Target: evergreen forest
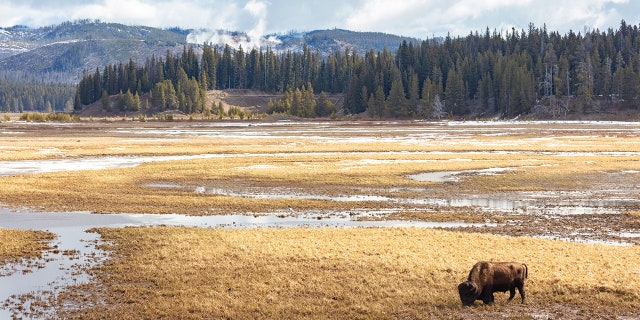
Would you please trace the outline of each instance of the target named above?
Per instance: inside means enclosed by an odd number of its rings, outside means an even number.
[[[52,83],[37,83],[30,81],[25,81],[4,79],[0,79],[0,112],[22,112],[35,111],[49,113],[61,111],[70,112],[74,110],[73,97],[76,87],[72,85]]]
[[[130,102],[119,106],[124,110],[135,110],[141,106],[139,99],[146,93],[147,105],[161,110],[175,109],[188,113],[206,112],[205,94],[207,90],[238,88],[285,94],[282,100],[270,104],[269,111],[307,117],[327,116],[327,106],[318,109],[316,98],[323,93],[344,94],[344,114],[364,114],[373,118],[516,117],[526,114],[534,114],[542,118],[560,118],[570,114],[607,113],[611,108],[638,109],[640,96],[640,30],[622,20],[618,29],[596,30],[576,33],[571,31],[564,35],[530,24],[527,30],[512,29],[504,34],[495,31],[471,32],[468,36],[421,40],[420,44],[404,41],[392,50],[370,51],[361,56],[347,48],[326,56],[305,46],[300,52],[275,52],[269,49],[237,49],[206,45],[200,50],[185,46],[181,55],[168,54],[163,58],[151,57],[141,66],[132,61],[86,72],[77,87],[74,103],[76,110],[106,97],[118,94],[131,97]],[[310,95],[313,99],[294,98]]]

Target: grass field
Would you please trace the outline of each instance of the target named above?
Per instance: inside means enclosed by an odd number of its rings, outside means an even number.
[[[0,124],[0,161],[65,160],[93,158],[192,155],[190,159],[148,162],[134,167],[21,174],[0,177],[0,190],[3,204],[42,210],[203,215],[222,214],[272,215],[346,215],[356,219],[392,219],[485,222],[497,225],[490,228],[458,228],[450,231],[409,228],[382,228],[214,229],[175,227],[97,229],[113,258],[91,271],[96,276],[89,285],[70,288],[50,303],[60,310],[59,316],[73,318],[401,318],[507,318],[564,319],[640,317],[638,310],[639,216],[640,155],[637,143],[640,130],[633,125],[581,123],[503,123],[433,124],[414,122],[223,123],[215,125],[205,122],[87,122],[76,124],[29,124],[13,122]],[[462,308],[455,288],[477,260],[516,261],[528,264],[527,304],[504,304],[507,295],[497,294],[495,306]],[[450,199],[475,199],[479,197],[500,202],[527,199],[533,206],[507,210],[486,207],[450,205]],[[459,172],[455,179],[447,181],[419,181],[409,176],[427,172]],[[554,240],[548,238],[593,240],[596,244]],[[477,170],[500,169],[497,174],[484,174]],[[614,241],[630,246],[601,244]]]
[[[85,304],[88,293],[94,305],[63,316],[93,319],[110,318],[130,318],[253,319],[257,318],[366,319],[478,318],[607,318],[611,315],[638,314],[636,308],[640,300],[637,285],[640,269],[633,267],[640,263],[640,252],[637,247],[616,247],[527,238],[518,238],[412,228],[223,230],[176,227],[98,229],[106,243],[106,248],[114,252],[113,259],[95,271],[97,283],[71,290],[61,301]],[[462,308],[456,290],[457,283],[464,281],[471,266],[480,258],[523,262],[529,265],[529,277],[526,283],[527,303],[521,306],[517,299],[506,305],[507,294],[496,293],[496,306]]]

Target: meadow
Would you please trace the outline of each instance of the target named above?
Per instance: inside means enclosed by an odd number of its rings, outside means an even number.
[[[616,315],[637,315],[638,292],[636,280],[639,276],[637,247],[613,247],[605,245],[581,244],[531,238],[517,238],[416,228],[292,229],[227,230],[177,227],[98,229],[106,243],[106,249],[114,251],[113,259],[97,270],[95,283],[79,287],[60,297],[62,303],[76,302],[91,306],[63,314],[71,318],[181,318],[204,319],[212,318],[251,319],[259,318],[366,319],[493,318],[579,318]],[[527,262],[530,274],[525,286],[527,303],[521,306],[517,298],[507,305],[507,294],[496,293],[496,305],[462,308],[455,287],[465,279],[471,266],[479,259]]]
[[[263,228],[253,229],[174,227],[164,226],[93,229],[102,236],[101,247],[111,255],[102,265],[87,267],[93,276],[89,284],[69,287],[49,301],[63,318],[404,318],[551,318],[580,319],[593,316],[607,318],[638,317],[638,302],[640,199],[636,192],[640,179],[639,126],[630,123],[514,122],[427,123],[421,122],[186,122],[88,121],[72,124],[0,123],[0,161],[68,161],[70,169],[0,176],[0,191],[3,205],[53,211],[204,215],[236,214],[285,216],[306,215],[329,220],[334,215],[359,220],[451,221],[488,224],[483,227],[462,227],[439,230],[419,228]],[[496,305],[462,308],[455,288],[477,260],[518,261],[528,264],[527,304],[506,303],[507,294],[496,294]],[[94,170],[73,170],[74,160],[122,158],[149,158],[140,165]],[[413,175],[437,173],[446,179],[414,179]]]

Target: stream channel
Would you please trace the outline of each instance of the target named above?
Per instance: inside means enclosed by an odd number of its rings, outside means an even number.
[[[272,215],[238,215],[192,216],[173,214],[158,215],[154,214],[93,214],[86,212],[37,212],[0,207],[0,227],[13,229],[44,230],[54,233],[57,237],[52,243],[53,249],[47,251],[41,259],[0,267],[0,319],[23,316],[20,310],[12,309],[12,306],[30,303],[28,298],[25,303],[20,301],[20,295],[31,294],[41,299],[54,295],[66,286],[89,282],[89,277],[83,270],[104,261],[109,254],[97,248],[99,234],[86,231],[93,228],[160,225],[217,228],[257,228],[326,227],[345,228],[352,227],[419,227],[424,228],[473,226],[474,224],[454,222],[384,221],[364,221],[352,220],[348,217],[326,217],[320,218],[307,216],[279,217]],[[22,305],[23,310],[29,310],[30,305]]]

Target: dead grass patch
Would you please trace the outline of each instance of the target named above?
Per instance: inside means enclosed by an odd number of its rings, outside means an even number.
[[[533,191],[580,190],[592,187],[606,180],[613,180],[609,176],[618,174],[626,170],[640,170],[640,157],[626,157],[622,159],[610,156],[577,156],[573,157],[551,157],[536,166],[523,166],[498,175],[490,176],[468,176],[461,186],[465,189],[481,192],[496,191]]]
[[[632,229],[639,230],[640,230],[640,212],[638,211],[629,211],[624,213],[623,218],[623,223],[628,227]]]
[[[475,209],[471,207],[466,207],[446,208],[436,207],[432,209],[422,210],[402,210],[382,217],[383,219],[396,220],[423,221],[445,222],[452,221],[460,221],[470,223],[492,223],[503,222],[505,219],[504,215],[498,215],[488,211]]]
[[[100,229],[107,250],[114,250],[113,259],[95,271],[97,282],[74,290],[93,290],[99,301],[80,302],[84,308],[62,312],[63,317],[88,319],[107,318],[179,318],[194,319],[217,318],[323,318],[361,319],[366,318],[457,318],[472,314],[488,317],[492,314],[510,317],[530,317],[547,312],[554,318],[574,310],[585,310],[592,317],[630,313],[638,315],[636,307],[640,301],[636,283],[640,253],[637,247],[619,247],[579,244],[531,238],[520,238],[409,228],[319,229],[265,229],[229,230],[176,227]],[[461,308],[455,285],[464,280],[472,263],[482,259],[520,261],[528,264],[530,274],[526,285],[527,305],[505,304],[507,294],[497,294],[497,306],[491,307]],[[61,304],[73,299],[72,295],[60,297]]]
[[[50,249],[49,242],[54,239],[55,235],[49,232],[41,231],[8,229],[0,228],[0,266],[23,259],[28,259],[40,257],[44,250]]]
[[[270,156],[228,156],[221,158],[169,161],[148,163],[131,168],[91,171],[75,171],[6,177],[0,179],[0,188],[5,196],[3,201],[11,204],[65,211],[169,213],[197,214],[275,211],[290,208],[301,210],[309,209],[328,210],[347,210],[355,207],[384,208],[390,204],[379,202],[358,202],[342,203],[324,200],[289,198],[284,195],[271,199],[257,199],[210,193],[197,193],[193,190],[200,187],[217,189],[234,188],[238,185],[261,188],[267,192],[273,188],[306,189],[310,188],[332,190],[330,195],[350,194],[354,187],[365,187],[383,190],[399,187],[416,187],[435,184],[416,181],[406,178],[407,174],[431,170],[439,171],[486,168],[501,164],[516,165],[521,159],[500,159],[465,161],[448,160],[439,155],[413,155],[404,158],[398,155],[370,154],[363,161],[362,154],[327,155],[320,152],[307,154]],[[145,186],[158,181],[174,183],[184,188],[154,188]]]

